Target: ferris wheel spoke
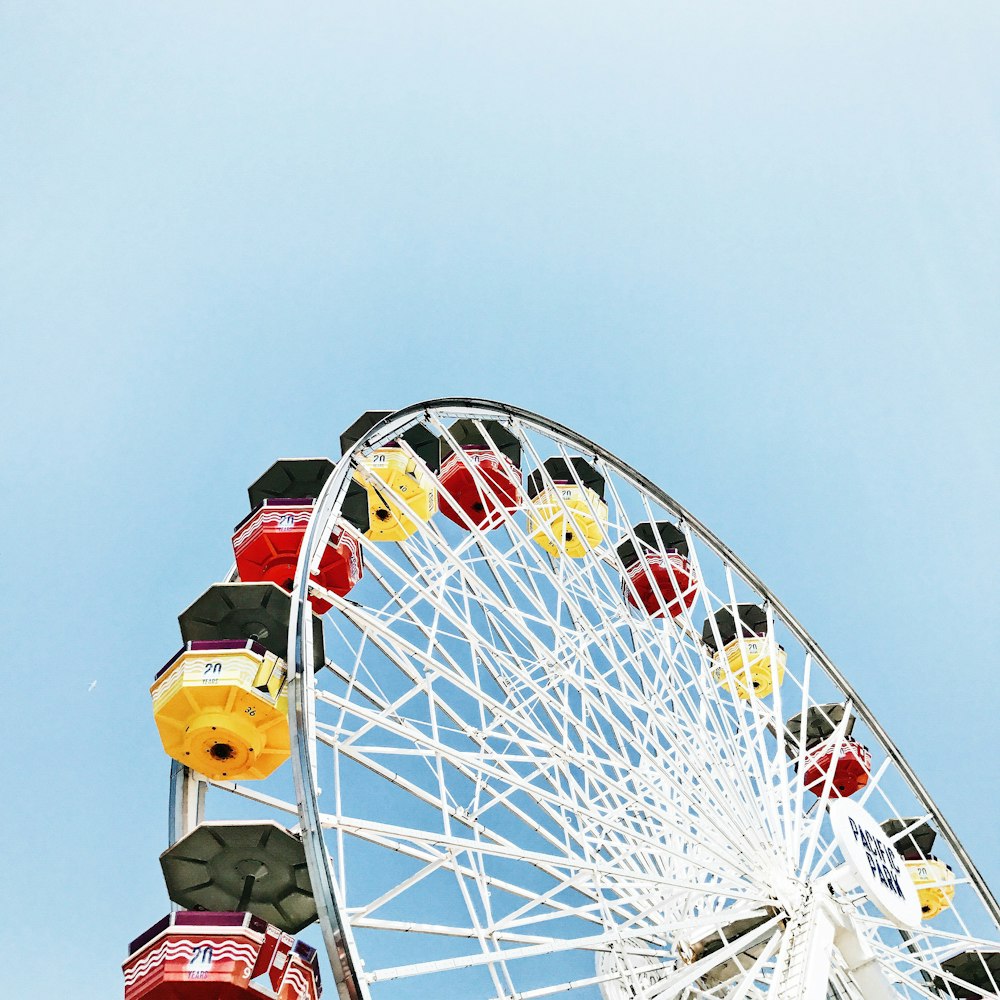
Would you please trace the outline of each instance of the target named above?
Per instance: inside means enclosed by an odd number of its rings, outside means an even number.
[[[546,896],[543,904],[536,888],[523,886],[486,873],[482,878],[489,887],[516,899],[527,899],[533,906],[544,908],[547,912],[538,916],[534,922],[542,922],[546,920],[563,920],[570,918],[598,926],[603,926],[595,904],[571,904],[554,898],[556,893],[572,893],[579,894],[581,890],[563,880],[558,882]],[[414,860],[435,864],[440,868],[446,867],[460,875],[471,879],[481,876],[469,866],[460,862],[454,856],[441,852],[436,852],[416,843],[394,840],[369,832],[365,838],[368,842]],[[519,921],[516,926],[528,926],[532,921]],[[327,818],[328,825],[332,825],[333,819]]]
[[[925,926],[917,932],[907,935],[906,955],[916,955],[929,962],[937,961],[959,946],[975,949],[993,947],[996,942],[976,935],[965,929],[961,933],[951,932]],[[883,932],[888,936],[898,934],[898,930],[891,922],[880,916],[862,913],[857,918],[859,924]]]
[[[764,979],[764,970],[777,954],[782,938],[781,930],[774,932],[761,949],[760,955],[750,964],[749,968],[744,970],[738,956],[735,961],[740,965],[740,972],[727,987],[726,1000],[746,1000],[758,982]]]
[[[768,770],[768,780],[777,791],[776,813],[777,831],[784,848],[786,863],[791,860],[793,853],[792,831],[793,822],[792,796],[787,775],[788,764],[785,741],[785,728],[782,698],[782,682],[774,675],[773,680],[773,703],[767,715],[766,721],[762,719],[763,728],[758,724],[758,751]],[[778,661],[774,609],[768,601],[765,605],[767,625],[767,645],[772,674],[776,673],[775,665]],[[768,732],[775,735],[775,745],[773,755],[766,753]],[[830,781],[834,777],[831,770]]]
[[[862,791],[859,800],[860,804],[865,805],[870,797],[877,792],[881,792],[881,783],[884,777],[890,772],[890,768],[892,763],[891,758],[887,757],[881,763],[878,768],[871,776],[868,783]]]
[[[569,951],[605,951],[619,939],[621,931],[616,928],[612,930],[584,938],[565,940],[549,940],[539,945],[531,945],[464,956],[377,970],[367,974],[366,978],[372,983],[412,977],[497,963],[507,963],[523,959]],[[654,929],[663,934],[668,928],[664,927]]]
[[[482,928],[444,925],[356,916],[351,914],[351,923],[355,928],[390,932],[396,934],[416,934],[463,939],[478,939],[482,937]],[[492,928],[488,931],[490,939],[502,944],[533,945],[545,945],[552,941],[550,937],[497,930]],[[579,946],[583,950],[598,952],[604,950],[604,945]]]
[[[873,948],[875,956],[887,978],[892,982],[906,987],[911,996],[938,998],[941,994],[934,985],[934,978],[941,975],[939,966],[922,960],[912,955],[905,949],[900,950],[886,946],[876,937],[873,941]]]
[[[284,800],[278,797],[266,794],[252,786],[234,781],[209,780],[205,779],[205,784],[210,787],[233,794],[267,808],[294,815],[298,812],[296,804]]]
[[[756,698],[749,698],[743,707],[742,718],[744,725],[744,740],[756,746],[764,747],[766,726],[762,721],[762,703]],[[762,818],[765,824],[765,833],[773,844],[781,840],[781,826],[773,796],[769,794],[761,794],[760,799],[762,807]],[[765,775],[764,770],[769,762],[767,753],[750,753],[745,755],[750,771],[757,780],[759,788],[772,787],[773,773]],[[723,565],[728,599],[726,606],[736,621],[739,617],[738,604],[731,565],[727,562]],[[711,620],[713,629],[717,633],[716,620],[713,614]],[[771,671],[775,671],[775,659],[770,659]],[[723,644],[716,633],[718,648],[722,648]],[[773,628],[769,628],[769,643],[773,634]],[[731,673],[728,661],[726,661],[726,671]],[[770,626],[771,618],[768,610],[768,621]],[[780,688],[780,684],[774,684],[775,689]]]
[[[369,756],[362,753],[353,747],[349,752],[344,750],[345,755],[348,755],[373,773],[389,780],[400,789],[408,792],[424,803],[439,809],[447,809],[452,819],[461,822],[478,833],[487,831],[478,821],[489,806],[474,812],[462,808],[450,803],[442,804],[436,796],[409,781],[401,775],[388,769]],[[565,845],[545,827],[507,799],[516,790],[516,786],[508,784],[503,793],[497,793],[496,802],[503,805],[513,816],[536,835],[546,840],[554,847],[558,848]]]
[[[614,970],[556,985],[521,991],[490,999],[494,1000],[536,1000],[559,993],[566,993],[621,980],[624,974],[616,967]],[[663,962],[656,961],[630,967],[627,974],[633,976],[655,976],[663,969]]]
[[[774,917],[742,936],[736,938],[708,956],[692,962],[680,964],[671,975],[667,975],[647,994],[651,1000],[677,1000],[697,982],[712,974],[728,963],[736,962],[736,975],[747,970],[740,965],[740,956],[746,954],[749,949],[763,942],[761,968],[773,957],[782,937],[778,926],[778,918]],[[754,963],[747,962],[748,967]]]
[[[498,703],[487,702],[488,706],[495,712],[498,717],[506,716],[506,708]],[[602,742],[600,748],[606,755],[611,756],[614,752],[614,748]],[[561,712],[565,713],[565,705],[555,705],[550,714],[554,716]],[[619,766],[623,769],[627,769],[632,766],[630,761],[624,758],[619,758]],[[415,647],[409,647],[408,652],[414,657],[422,657],[423,653]],[[540,746],[547,746],[549,741],[541,734],[535,734]],[[449,674],[450,679],[456,680],[461,676],[459,670]],[[520,728],[524,726],[523,720],[515,720]],[[536,692],[542,697],[542,692],[536,688]],[[374,636],[373,632],[369,628],[369,635]],[[479,692],[479,697],[484,698],[483,693]]]
[[[465,855],[470,858],[512,860],[559,881],[561,889],[571,889],[587,896],[592,892],[585,887],[598,875],[618,892],[642,892],[645,899],[652,890],[664,891],[668,897],[675,891],[701,891],[703,887],[701,882],[685,882],[648,872],[633,871],[625,875],[611,862],[528,850],[517,844],[492,841],[475,840],[419,829],[343,816],[323,816],[324,826],[341,830],[348,835],[380,844],[394,850],[405,845],[419,845],[430,852],[427,857],[437,857],[441,851]],[[748,887],[735,884],[730,887],[726,898],[761,903],[760,897],[750,893],[736,891]],[[450,858],[442,866],[451,870],[454,864]],[[596,890],[592,894],[595,900],[600,894]]]
[[[803,870],[816,870],[812,868],[813,858],[820,844],[823,831],[823,822],[832,789],[833,773],[832,768],[827,774],[823,782],[820,794],[814,807],[812,824],[802,861]],[[834,753],[839,755],[840,747],[843,741],[849,716],[849,702],[843,718],[837,727],[832,738],[834,745]]]
[[[829,840],[818,854],[809,872],[809,877],[816,880],[828,866],[831,859],[837,849],[837,843],[833,840]],[[878,790],[879,784],[882,779],[889,771],[891,760],[886,758],[872,775],[859,797],[859,802],[862,806],[867,802],[868,796]],[[804,771],[804,763],[801,758],[798,765],[799,774]],[[811,821],[803,814],[802,822],[817,822],[815,816]],[[920,818],[919,823],[927,820],[930,816],[926,814]],[[823,839],[821,835],[817,845],[823,845]],[[818,808],[816,802],[813,806],[814,813]]]
[[[805,781],[795,781],[791,810],[791,834],[789,838],[787,855],[788,863],[798,871],[805,871],[801,853],[807,819],[804,800],[805,792]],[[813,660],[812,653],[807,650],[804,656],[802,671],[801,698],[799,706],[799,719],[807,719],[810,705],[809,693]],[[798,775],[805,775],[805,765],[807,740],[801,737],[801,732],[800,737],[796,742],[794,773]],[[784,737],[786,727],[783,718],[776,721]],[[816,878],[816,872],[812,871],[811,877]],[[828,860],[825,853],[822,862]]]
[[[494,834],[482,830],[478,827],[470,826],[477,835],[481,836],[489,834],[493,839],[497,839]],[[337,824],[340,830],[344,830],[341,824],[342,817],[335,817],[328,820],[331,825]],[[519,853],[519,849],[517,845],[509,841],[500,841],[509,847],[514,853]],[[617,896],[625,900],[627,895],[620,883],[617,888]],[[454,817],[467,825],[470,825],[469,818],[465,816],[458,816]],[[553,869],[551,870],[546,870],[546,873],[555,877],[559,877],[559,873]],[[560,883],[555,888],[551,894],[554,895],[555,891],[564,888],[564,884]],[[526,898],[531,898],[531,893],[525,893]],[[508,885],[507,889],[511,889],[510,885]]]
[[[705,672],[700,666],[700,661],[698,667],[691,666],[691,674],[695,678],[696,694],[699,705],[711,715],[716,724],[716,731],[726,734],[728,741],[728,747],[734,758],[742,757],[742,747],[746,746],[744,720],[740,714],[732,710],[728,712],[714,691],[710,691],[706,685]],[[749,769],[737,769],[735,774],[731,775],[740,786],[747,801],[756,801],[757,795],[753,787]],[[715,610],[707,602],[708,587],[702,586],[702,595],[708,620],[714,621],[714,611],[722,605],[720,601]],[[692,546],[690,551],[692,562],[697,577],[704,581],[704,576],[698,558],[696,547]],[[761,818],[756,811],[751,811],[751,821],[757,828],[762,839],[766,839],[766,833]]]
[[[646,851],[652,854],[660,849],[656,840],[646,840],[636,833],[630,833],[628,840],[629,852]],[[519,779],[513,779],[506,773],[499,776],[499,780],[515,785],[520,785],[522,791],[527,790],[533,799],[542,799],[558,805],[559,799],[554,796],[549,797],[540,793],[537,788],[525,784]],[[444,800],[438,799],[431,793],[426,793],[425,800],[447,810],[455,806],[450,800],[445,804]],[[710,871],[713,876],[720,877],[727,871],[724,866],[715,865]],[[581,801],[576,814],[585,817],[590,812]],[[478,768],[478,759],[474,758],[472,768],[466,767],[464,774],[468,775]],[[535,823],[532,835],[544,835]],[[599,822],[604,822],[598,813],[592,813],[592,818]],[[556,846],[560,842],[551,835],[547,838]],[[729,870],[736,876],[739,870],[732,866]],[[583,839],[579,846],[585,850],[587,844]],[[449,763],[457,767],[455,759],[450,757]],[[372,753],[369,747],[368,754]]]

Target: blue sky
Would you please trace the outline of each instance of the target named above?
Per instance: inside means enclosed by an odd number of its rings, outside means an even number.
[[[390,3],[6,2],[0,10],[0,326],[4,334],[4,614],[8,646],[2,939],[24,960],[6,970],[15,994],[116,996],[125,944],[167,909],[156,859],[165,839],[166,766],[148,710],[148,681],[179,644],[175,615],[229,567],[229,532],[245,511],[245,487],[278,455],[337,454],[339,432],[361,412],[451,393],[505,399],[552,416],[618,452],[709,523],[787,603],[869,701],[995,886],[1000,880],[995,850],[997,559],[1000,282],[1000,85],[995,68],[1000,12],[994,4]]]

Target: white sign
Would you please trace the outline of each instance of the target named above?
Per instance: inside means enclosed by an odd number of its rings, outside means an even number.
[[[829,812],[834,835],[852,875],[885,917],[898,927],[912,929],[919,926],[921,919],[921,908],[917,891],[901,857],[877,822],[860,805],[842,797],[830,803]]]

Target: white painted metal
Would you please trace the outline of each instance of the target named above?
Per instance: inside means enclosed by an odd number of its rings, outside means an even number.
[[[229,786],[250,807],[298,814],[335,979],[343,1000],[457,996],[472,1000],[511,1000],[567,994],[581,998],[791,998],[861,1000],[937,996],[930,983],[947,955],[998,937],[996,903],[947,823],[863,702],[784,607],[723,544],[683,508],[604,449],[545,419],[505,405],[476,400],[439,400],[393,413],[339,463],[317,505],[298,570],[289,638],[295,801],[277,776],[257,788]],[[605,477],[609,522],[604,542],[581,559],[552,558],[531,538],[527,523],[540,512],[528,497],[495,531],[463,530],[439,515],[404,543],[364,545],[365,577],[325,618],[327,667],[312,675],[307,600],[309,570],[334,523],[357,457],[393,439],[417,421],[444,438],[457,417],[501,421],[522,443],[525,478],[549,457],[583,457]],[[939,851],[959,875],[954,906],[904,940],[863,896],[829,880],[841,862],[826,815],[832,781],[815,796],[803,788],[804,744],[789,745],[783,720],[829,701],[845,702],[859,719],[854,735],[873,750],[876,768],[863,800],[876,819],[925,815],[940,832]],[[637,594],[621,573],[614,546],[647,520],[670,520],[684,531],[700,592],[690,613],[655,620],[629,604]],[[771,663],[783,645],[788,661],[784,680],[768,698],[739,699],[718,684],[700,629],[706,616],[747,601],[765,607]],[[492,491],[470,464],[485,495]]]

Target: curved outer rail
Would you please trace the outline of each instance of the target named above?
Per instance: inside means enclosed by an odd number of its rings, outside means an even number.
[[[287,663],[293,666],[290,683],[291,743],[295,789],[310,876],[318,908],[323,935],[341,1000],[370,1000],[370,991],[357,973],[356,954],[349,928],[340,918],[339,894],[324,840],[315,777],[317,762],[314,754],[312,689],[313,665],[311,610],[307,600],[309,567],[326,535],[327,523],[347,489],[351,457],[391,439],[422,415],[436,409],[483,418],[500,414],[514,418],[542,432],[557,435],[580,450],[612,465],[623,477],[652,496],[686,523],[771,604],[783,622],[851,700],[854,710],[876,736],[918,800],[930,815],[962,864],[988,912],[1000,926],[1000,907],[983,877],[928,792],[861,697],[787,608],[728,546],[668,494],[608,450],[555,421],[513,405],[478,398],[446,397],[413,404],[388,415],[340,460],[318,499],[300,554],[292,597],[294,613],[290,619]]]

